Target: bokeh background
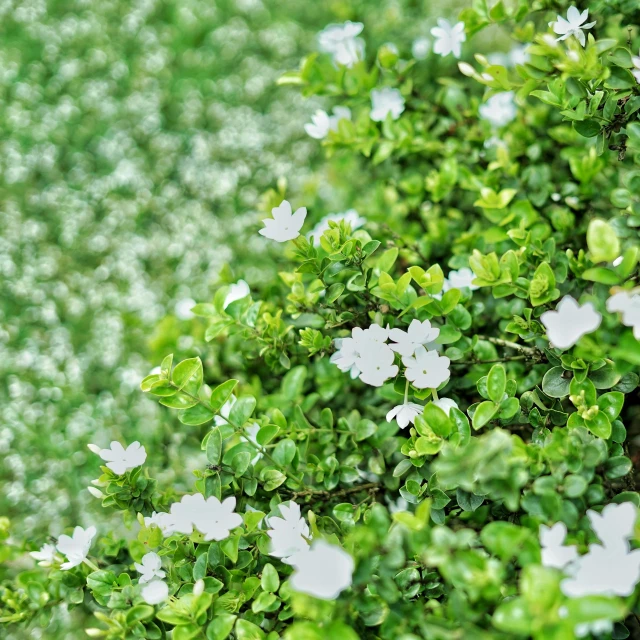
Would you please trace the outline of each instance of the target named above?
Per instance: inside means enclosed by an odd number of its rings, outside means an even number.
[[[322,102],[302,99],[298,91],[276,85],[277,78],[316,48],[316,35],[326,24],[350,19],[364,22],[368,52],[389,41],[407,55],[415,39],[427,35],[437,16],[454,17],[465,3],[397,0],[315,2],[298,0],[0,0],[0,515],[10,519],[9,533],[38,545],[70,525],[102,523],[109,517],[85,488],[99,473],[99,463],[86,444],[141,440],[149,454],[148,463],[162,485],[190,486],[192,468],[200,463],[199,439],[139,391],[139,381],[170,351],[178,358],[200,355],[215,372],[218,365],[202,337],[203,326],[186,312],[193,301],[209,301],[219,284],[244,277],[257,292],[278,268],[277,252],[258,236],[261,196],[280,182],[295,203],[310,204],[311,220],[354,206],[374,219],[384,218],[384,198],[356,165],[324,164],[321,146],[304,133],[303,125]],[[29,637],[74,638],[73,615],[56,609],[48,630],[33,629]]]

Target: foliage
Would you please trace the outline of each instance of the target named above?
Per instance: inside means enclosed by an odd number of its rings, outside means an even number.
[[[633,71],[640,40],[634,3],[584,2],[597,26],[587,31],[584,48],[575,36],[558,42],[547,26],[570,8],[568,2],[476,1],[461,8],[467,36],[460,63],[448,58],[413,59],[406,41],[372,47],[364,7],[338,17],[363,20],[366,57],[349,67],[336,65],[329,54],[314,52],[280,78],[281,90],[352,110],[322,141],[327,163],[304,188],[281,179],[261,196],[259,216],[251,217],[252,246],[265,247],[257,224],[286,198],[319,220],[327,187],[367,219],[363,227],[332,221],[320,237],[301,235],[265,259],[265,279],[246,296],[228,303],[232,277],[225,267],[214,295],[201,295],[181,357],[168,356],[177,333],[164,327],[157,341],[158,369],[142,379],[141,391],[157,401],[171,429],[201,443],[187,464],[195,479],[181,488],[164,468],[183,456],[179,448],[119,476],[105,466],[91,485],[109,516],[83,565],[62,572],[58,558],[40,567],[8,572],[0,592],[0,621],[13,625],[47,624],[47,608],[61,604],[95,614],[86,631],[93,638],[195,638],[248,640],[470,638],[568,639],[580,636],[623,638],[639,634],[637,591],[570,597],[563,587],[564,571],[545,562],[539,527],[561,523],[581,555],[604,541],[592,514],[613,503],[640,506],[630,449],[639,424],[637,397],[640,343],[626,314],[612,310],[611,298],[620,292],[634,294],[638,276],[640,212],[640,85]],[[436,389],[413,384],[405,375],[406,359],[395,355],[398,374],[377,388],[339,370],[331,360],[347,339],[371,325],[405,330],[415,320],[439,331],[433,346],[450,365],[450,377]],[[351,584],[335,598],[321,599],[294,589],[297,561],[274,557],[270,532],[290,501],[300,504],[310,540],[324,540],[347,551],[355,563]],[[219,539],[205,534],[197,524],[190,533],[163,528],[157,514],[174,514],[183,494],[201,494],[210,506],[233,497],[242,523]],[[151,550],[161,556],[171,599],[147,605],[135,566]],[[2,520],[2,558],[17,563],[41,546]],[[380,122],[371,120],[371,91],[387,87],[400,90],[404,108]],[[515,65],[485,48],[493,32],[527,46],[527,57]],[[422,408],[405,430],[384,417],[391,408],[411,401]],[[568,317],[571,346],[560,349],[548,313]],[[512,92],[513,102],[497,119],[481,115],[492,97]],[[127,443],[137,437],[149,450],[161,442],[122,430]],[[580,329],[588,311],[599,318],[596,328]],[[567,295],[579,303],[577,314],[564,310]],[[466,285],[455,284],[467,268],[472,271]]]

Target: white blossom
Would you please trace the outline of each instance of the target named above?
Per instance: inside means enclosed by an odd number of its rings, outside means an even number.
[[[344,221],[348,223],[353,231],[362,226],[366,223],[366,219],[360,216],[355,209],[350,209],[344,212],[333,214],[329,214],[321,219],[317,225],[307,234],[307,239],[313,237],[314,246],[320,246],[320,240],[325,231],[330,230],[329,221],[337,222]]]
[[[579,557],[564,570],[568,577],[561,582],[561,591],[569,597],[580,597],[590,595],[619,596],[625,597],[631,595],[640,579],[640,550],[630,550],[629,540],[633,535],[637,512],[636,507],[631,503],[626,502],[619,504],[610,504],[599,514],[591,510],[586,513],[602,545],[590,544],[588,553]]]
[[[555,41],[564,40],[573,35],[577,38],[581,45],[585,46],[586,42],[584,30],[592,28],[596,23],[595,21],[585,24],[589,13],[587,8],[581,14],[575,6],[571,6],[568,10],[566,19],[558,14],[556,23],[549,23],[555,33],[560,36]]]
[[[446,19],[438,18],[438,26],[432,28],[431,33],[436,39],[433,48],[434,52],[444,57],[452,53],[456,58],[460,58],[462,43],[466,41],[465,26],[463,22],[459,22],[453,25]]]
[[[204,592],[205,586],[204,580],[200,577],[194,584],[192,592],[194,596],[200,596]]]
[[[441,356],[435,351],[427,351],[422,345],[416,349],[414,358],[406,356],[402,358],[403,363],[407,368],[405,374],[406,378],[417,388],[437,388],[449,378],[450,372],[449,371],[450,359],[445,356]]]
[[[454,400],[444,397],[432,401],[433,404],[437,406],[441,409],[449,416],[452,408],[460,409]]]
[[[565,567],[575,560],[578,556],[577,548],[575,545],[565,546],[564,543],[567,533],[566,525],[562,522],[557,522],[551,528],[541,524],[539,531],[539,535],[541,547],[541,562],[543,566],[560,569]]]
[[[106,466],[116,474],[120,475],[141,465],[146,461],[147,454],[144,447],[137,441],[130,444],[126,449],[117,441],[112,441],[109,449],[100,449],[95,445],[89,445],[90,450],[99,455],[102,459],[107,462]]]
[[[353,558],[342,548],[322,540],[315,540],[309,549],[295,555],[291,560],[295,570],[290,579],[291,587],[295,590],[321,599],[330,600],[336,599],[340,593],[351,585],[354,568]]]
[[[387,413],[386,418],[387,422],[391,422],[395,418],[398,425],[402,430],[409,425],[409,423],[414,424],[416,416],[421,415],[424,408],[423,406],[412,402],[407,402],[396,406]]]
[[[479,114],[482,119],[487,121],[494,127],[500,127],[509,123],[515,119],[517,112],[517,108],[514,99],[514,91],[508,91],[495,94],[479,107]]]
[[[398,366],[394,364],[394,353],[388,345],[384,343],[372,342],[366,350],[360,352],[355,361],[355,365],[360,372],[360,380],[372,386],[378,387],[383,385],[385,381],[396,376],[398,372]]]
[[[592,303],[588,302],[580,306],[572,296],[566,295],[557,305],[556,310],[546,311],[539,317],[546,329],[546,333],[553,348],[566,349],[576,344],[581,337],[596,330],[600,325],[602,317],[595,309]]]
[[[447,280],[447,290],[454,288],[461,289],[466,287],[472,291],[479,289],[479,286],[473,284],[473,280],[477,277],[469,267],[465,267],[458,270],[453,270],[449,272]]]
[[[141,575],[139,579],[140,584],[146,583],[151,581],[155,578],[163,579],[166,574],[162,569],[162,565],[160,556],[152,551],[144,555],[141,560],[141,563],[134,563],[135,568]]]
[[[39,565],[45,566],[55,563],[56,549],[55,545],[46,543],[37,551],[33,551],[28,554],[36,560],[37,560]]]
[[[341,119],[351,120],[351,113],[350,109],[346,107],[337,106],[333,108],[333,114],[329,115],[325,110],[317,110],[311,118],[311,122],[304,125],[304,129],[309,136],[315,139],[322,139],[326,138],[330,131],[337,131],[339,122]]]
[[[285,200],[278,206],[272,209],[272,218],[263,219],[264,228],[259,230],[260,234],[270,239],[280,242],[284,242],[297,238],[304,223],[307,213],[306,207],[301,207],[292,214],[292,208],[289,202]]]
[[[640,83],[640,52],[638,56],[632,56],[631,60],[633,65],[631,71],[637,82]]]
[[[431,49],[431,42],[428,38],[424,37],[419,37],[414,40],[412,44],[412,56],[417,60],[422,60],[426,59]]]
[[[157,605],[167,600],[169,596],[169,591],[168,586],[163,580],[156,579],[145,584],[141,591],[142,597],[147,604],[152,605]]]
[[[626,326],[633,328],[634,337],[640,341],[640,294],[632,291],[625,290],[620,291],[609,297],[606,303],[606,307],[609,312],[620,312],[622,315],[622,323]]]
[[[61,569],[68,570],[83,563],[86,559],[93,539],[97,532],[95,527],[91,526],[85,530],[85,529],[77,525],[74,529],[72,536],[64,535],[59,536],[56,547],[58,551],[67,557],[67,561],[61,565]]]
[[[360,355],[368,350],[370,343],[376,343],[383,344],[388,338],[389,331],[375,324],[366,329],[355,327],[352,331],[352,336],[349,338],[341,338],[334,340],[334,344],[338,350],[330,357],[330,362],[336,365],[342,372],[350,372],[352,380],[360,377],[361,371],[358,367],[356,362]]]
[[[331,54],[333,58],[334,64],[351,67],[364,58],[365,44],[362,38],[358,37],[363,30],[364,26],[362,23],[356,23],[349,21],[342,24],[332,24],[327,26],[318,36],[319,47],[321,51]]]
[[[389,333],[389,338],[396,344],[390,344],[390,348],[402,356],[412,356],[418,347],[426,345],[434,341],[439,335],[441,329],[432,327],[429,319],[422,322],[414,318],[406,331],[398,328],[391,329]]]
[[[231,304],[236,301],[246,297],[250,294],[250,289],[248,284],[245,280],[241,279],[235,283],[231,285],[223,303],[223,309],[225,309]]]
[[[153,512],[150,517],[144,517],[144,521],[146,528],[155,525],[162,531],[163,535],[170,535],[173,526],[174,520],[170,513],[162,512]]]
[[[308,550],[309,546],[308,540],[311,536],[308,524],[302,516],[300,507],[294,500],[287,503],[281,503],[278,508],[282,517],[273,516],[267,519],[269,528],[267,533],[271,540],[269,554],[280,559],[290,565],[290,558],[297,554]]]
[[[405,109],[405,100],[401,93],[398,89],[386,87],[381,89],[375,89],[371,91],[371,100],[372,106],[370,116],[373,121],[378,122],[383,122],[390,113],[393,120],[397,120]]]
[[[241,525],[243,521],[241,516],[233,512],[236,504],[236,497],[228,497],[221,503],[214,495],[206,499],[201,493],[183,496],[181,501],[173,504],[170,511],[172,521],[167,528],[168,532],[172,533],[176,532],[186,534],[191,534],[194,527],[204,535],[204,540],[223,540],[229,536],[230,530]]]
[[[176,317],[181,320],[188,320],[193,319],[194,315],[191,310],[195,305],[196,301],[190,298],[179,300],[175,305],[174,312]]]

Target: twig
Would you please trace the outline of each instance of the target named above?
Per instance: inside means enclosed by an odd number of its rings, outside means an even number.
[[[325,500],[342,497],[363,491],[367,491],[373,493],[380,491],[382,488],[380,484],[372,482],[373,483],[366,483],[352,487],[336,491],[332,491],[316,489],[307,489],[299,491],[295,491],[285,488],[283,489],[286,491],[290,491],[294,500],[299,497],[306,496],[313,496]]]

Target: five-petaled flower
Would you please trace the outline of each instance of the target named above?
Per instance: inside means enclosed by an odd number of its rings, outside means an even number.
[[[355,365],[360,372],[360,379],[367,384],[378,387],[383,385],[388,379],[396,376],[398,372],[398,366],[394,364],[394,353],[387,344],[372,341],[367,349],[361,351],[355,361]]]
[[[332,24],[327,26],[323,31],[318,34],[319,47],[321,51],[331,54],[333,58],[334,64],[351,67],[364,58],[365,45],[363,39],[358,37],[363,30],[364,26],[362,23],[356,23],[349,21],[342,24]]]
[[[333,108],[333,115],[329,115],[325,110],[317,110],[311,118],[311,122],[304,125],[304,129],[309,136],[316,139],[322,139],[326,138],[330,131],[337,131],[339,122],[342,119],[351,120],[351,113],[350,109],[346,107],[337,106]]]
[[[290,558],[309,549],[309,540],[311,536],[308,524],[301,515],[300,505],[293,501],[287,503],[281,503],[278,508],[282,517],[274,516],[268,518],[269,529],[267,533],[271,540],[270,555],[281,559],[285,563],[290,564]]]
[[[270,239],[280,242],[284,242],[297,238],[304,223],[307,213],[306,207],[301,207],[292,214],[292,208],[289,202],[285,200],[278,206],[272,209],[272,219],[268,218],[262,220],[265,226],[264,228],[259,230],[260,234]]]
[[[231,530],[241,525],[243,521],[239,514],[234,513],[236,502],[236,497],[228,497],[221,503],[214,495],[205,500],[203,494],[184,495],[181,501],[173,504],[170,511],[171,521],[165,529],[166,533],[176,533],[191,534],[194,527],[203,534],[205,541],[214,540],[219,541],[228,537]]]
[[[386,87],[381,89],[375,89],[371,91],[371,100],[372,106],[370,116],[373,121],[378,122],[383,122],[390,113],[393,120],[397,120],[405,109],[405,101],[399,89]]]
[[[568,10],[566,19],[558,14],[556,22],[550,23],[555,33],[559,36],[556,40],[558,41],[567,39],[572,35],[576,37],[582,46],[585,46],[586,42],[584,30],[592,28],[596,23],[595,21],[585,24],[590,10],[586,9],[581,13],[575,6],[571,6]]]
[[[160,556],[152,551],[144,555],[141,560],[141,563],[134,563],[135,568],[141,575],[138,582],[141,584],[149,582],[156,578],[163,579],[166,574],[164,570],[162,570],[162,564]]]
[[[317,598],[328,600],[333,600],[345,589],[351,585],[354,568],[353,558],[344,549],[319,538],[313,542],[310,548],[295,555],[290,560],[295,569],[290,579],[291,587],[296,591],[308,594]]]
[[[555,310],[547,311],[539,317],[545,328],[552,347],[560,349],[567,349],[576,344],[581,337],[596,330],[600,325],[602,317],[600,313],[596,311],[592,303],[588,302],[580,306],[577,301],[570,295],[566,295],[558,304]]]
[[[575,560],[578,556],[577,548],[575,545],[565,546],[564,543],[567,533],[566,525],[562,522],[557,522],[551,528],[540,524],[539,536],[541,547],[541,561],[543,566],[560,569],[562,569]]]
[[[141,591],[142,597],[147,604],[152,605],[156,605],[165,601],[169,596],[169,591],[168,586],[163,580],[155,579],[145,584]]]
[[[622,315],[622,323],[626,326],[633,328],[634,337],[640,341],[640,293],[633,291],[623,290],[616,293],[607,299],[606,307],[609,312],[620,312]]]
[[[396,328],[390,330],[389,337],[395,344],[390,344],[390,348],[402,356],[412,356],[418,347],[425,346],[434,341],[439,335],[441,329],[432,327],[429,319],[422,322],[414,318],[406,331]]]
[[[450,359],[445,356],[441,356],[435,351],[427,351],[423,346],[419,346],[415,352],[415,356],[405,356],[402,360],[404,364],[407,368],[405,374],[406,378],[416,387],[421,389],[426,388],[437,388],[450,377],[449,367],[450,363]]]
[[[409,423],[414,424],[415,419],[417,416],[422,414],[424,407],[416,403],[410,402],[406,402],[393,408],[387,413],[386,418],[387,422],[391,422],[395,418],[398,425],[402,430],[409,425]]]
[[[88,446],[90,450],[100,456],[103,460],[107,462],[106,466],[117,475],[121,475],[143,464],[146,460],[147,455],[144,447],[137,441],[130,444],[126,449],[117,441],[112,441],[109,449],[101,449],[95,445],[89,444]]]
[[[85,530],[85,529],[77,525],[74,529],[72,536],[64,535],[59,536],[56,547],[58,551],[67,557],[67,562],[61,564],[61,570],[68,570],[83,563],[86,559],[93,539],[97,532],[95,527],[91,526]]]
[[[465,26],[464,22],[459,22],[453,25],[446,19],[438,18],[438,26],[432,28],[431,33],[435,38],[433,49],[434,52],[444,57],[452,53],[456,58],[460,58],[462,43],[466,41]]]

